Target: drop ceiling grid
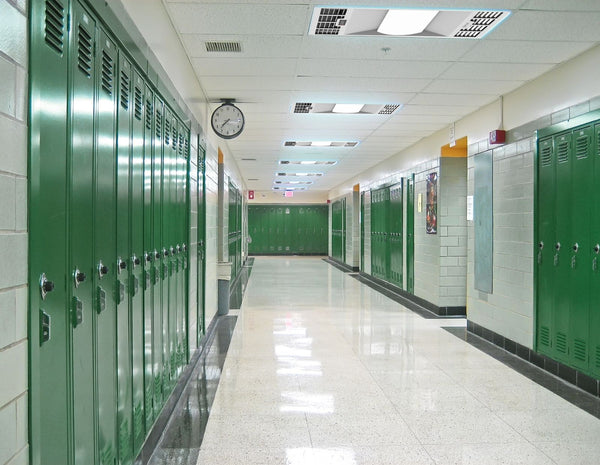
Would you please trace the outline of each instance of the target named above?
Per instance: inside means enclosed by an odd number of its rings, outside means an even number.
[[[178,1],[162,0],[208,98],[214,100],[224,97],[236,98],[247,117],[245,133],[227,143],[245,178],[260,178],[252,184],[254,189],[270,189],[280,159],[338,159],[338,163],[313,185],[315,189],[330,189],[412,144],[549,70],[556,65],[583,52],[600,39],[598,28],[591,26],[600,23],[600,8],[595,8],[597,1],[573,0],[575,13],[568,13],[568,22],[581,23],[582,33],[547,31],[545,22],[556,27],[562,14],[555,11],[516,11],[497,29],[481,40],[463,40],[373,37],[322,37],[306,35],[315,3],[302,1],[286,2],[282,0],[196,0]],[[406,107],[390,117],[367,116],[293,115],[290,110],[297,101],[321,102],[402,103]],[[522,6],[554,10],[564,9],[560,1],[512,0],[413,0],[411,6],[473,7],[518,9]],[[361,145],[349,150],[336,152],[283,149],[284,140],[360,140]],[[207,41],[240,41],[242,54],[207,53],[203,43]],[[369,6],[389,6],[389,0],[372,0]],[[364,5],[364,1],[350,0],[347,5]],[[256,158],[257,162],[242,162],[240,158]]]

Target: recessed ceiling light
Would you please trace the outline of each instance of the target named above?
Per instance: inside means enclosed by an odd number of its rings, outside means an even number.
[[[278,163],[281,165],[334,165],[338,162],[336,161],[329,160],[327,161],[307,160],[297,161],[283,160]]]
[[[305,190],[308,188],[304,187],[286,187],[274,186],[273,185],[272,190],[281,191],[296,191]]]
[[[439,10],[429,10],[421,9],[417,10],[403,9],[390,9],[387,13],[376,32],[386,35],[397,35],[401,36],[422,33],[425,29],[439,12]]]
[[[276,180],[275,179],[274,184],[281,185],[309,185],[314,183],[311,181],[284,181]]]
[[[332,110],[333,113],[352,114],[359,113],[362,109],[364,106],[364,104],[335,104]]]
[[[281,172],[277,173],[277,176],[282,177],[287,177],[306,176],[319,177],[323,175],[323,173],[292,173]]]
[[[477,39],[483,37],[510,15],[510,10],[486,10],[446,9],[434,10],[430,9],[374,8],[346,8],[314,7],[309,34],[316,35],[343,36],[341,35],[364,36],[431,37],[438,38],[468,38]]]
[[[342,141],[327,142],[311,141],[285,141],[283,146],[290,147],[354,147],[360,143],[357,141],[350,141],[346,142]]]

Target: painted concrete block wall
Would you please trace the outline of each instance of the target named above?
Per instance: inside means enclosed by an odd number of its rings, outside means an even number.
[[[439,306],[457,306],[464,307],[466,303],[467,249],[467,232],[466,209],[467,181],[467,158],[440,158],[440,173],[438,191],[438,232],[440,244],[439,253],[440,258],[439,269]]]
[[[0,0],[0,363],[2,379],[0,383],[0,465],[24,465],[28,463],[27,385],[28,381],[27,300],[27,240],[27,86],[27,22],[25,1]]]
[[[469,166],[468,195],[474,195],[474,175],[473,156],[491,150],[493,155],[493,201],[494,217],[493,294],[486,294],[474,288],[474,236],[473,221],[468,222],[468,244],[467,315],[468,319],[527,347],[533,348],[535,322],[533,269],[534,265],[534,225],[533,221],[534,203],[534,179],[535,167],[534,153],[536,141],[535,130],[562,122],[600,108],[600,98],[596,97],[545,116],[507,132],[508,144],[497,148],[490,147],[486,139],[469,145]]]

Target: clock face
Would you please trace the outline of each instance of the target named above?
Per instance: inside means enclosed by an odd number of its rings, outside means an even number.
[[[225,139],[231,139],[237,137],[243,131],[244,125],[244,116],[240,109],[234,105],[229,103],[224,103],[212,113],[211,124],[213,129],[217,135]]]

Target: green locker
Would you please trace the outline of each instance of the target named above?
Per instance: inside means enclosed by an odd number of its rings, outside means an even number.
[[[359,220],[360,226],[360,270],[364,272],[365,270],[365,220],[364,222],[365,214],[365,192],[361,192],[360,199],[360,216]]]
[[[143,307],[144,285],[144,268],[142,263],[144,252],[144,143],[144,131],[143,108],[145,83],[138,72],[134,70],[133,75],[132,99],[131,103],[132,115],[132,147],[129,164],[130,183],[129,202],[130,238],[131,250],[129,262],[130,276],[130,286],[129,293],[130,297],[132,362],[133,436],[134,456],[139,451],[145,436],[144,395],[144,320]]]
[[[155,259],[153,251],[154,247],[153,226],[154,222],[153,213],[153,152],[154,130],[153,124],[154,118],[154,94],[149,86],[145,84],[144,91],[143,122],[144,120],[143,155],[143,242],[144,247],[143,264],[143,283],[144,333],[143,337],[144,349],[144,400],[145,430],[150,431],[154,420],[154,356],[154,344],[153,340],[154,322],[154,268],[153,263]]]
[[[162,213],[163,191],[163,176],[164,108],[162,100],[155,94],[154,101],[154,141],[152,150],[152,212],[153,234],[153,246],[152,253],[154,254],[153,267],[154,278],[153,283],[153,328],[152,332],[154,389],[154,417],[158,416],[165,400],[163,389],[165,376],[165,366],[167,361],[164,357],[163,327],[164,323],[163,312],[163,304],[166,299],[163,295],[165,291],[163,240],[163,220]]]
[[[175,246],[177,238],[177,151],[178,131],[176,117],[171,112],[170,117],[171,138],[170,149],[168,151],[169,175],[167,187],[169,191],[169,200],[167,204],[168,232],[168,239],[167,246],[169,253],[169,274],[168,272],[169,300],[168,306],[169,353],[170,359],[169,366],[170,370],[169,385],[169,393],[171,393],[175,385],[178,373],[178,337],[177,333],[178,321],[178,300],[177,289],[178,287],[177,278]]]
[[[117,225],[117,255],[116,259],[117,279],[117,346],[118,400],[117,414],[118,416],[119,464],[124,465],[132,463],[133,457],[133,418],[131,346],[131,316],[129,304],[130,281],[129,277],[130,235],[129,207],[130,179],[131,129],[131,78],[132,68],[130,63],[121,51],[119,55],[119,91],[117,149],[117,203],[116,207]]]
[[[169,320],[170,302],[170,298],[169,294],[170,288],[170,249],[169,242],[171,237],[170,224],[170,201],[171,141],[172,137],[171,132],[171,123],[172,119],[171,112],[165,104],[163,117],[164,125],[163,135],[162,160],[161,202],[162,238],[161,247],[162,261],[162,299],[161,303],[162,313],[162,332],[163,376],[162,386],[164,401],[170,394],[171,353],[170,342]]]
[[[94,306],[97,313],[95,362],[96,366],[98,433],[98,456],[100,465],[114,465],[117,453],[116,412],[117,395],[116,390],[116,305],[115,296],[116,269],[114,263],[116,252],[115,184],[116,148],[115,132],[116,126],[115,110],[117,103],[116,72],[118,56],[116,47],[103,30],[99,30],[96,63],[96,90],[97,98],[96,115],[95,189],[94,209],[94,256],[93,285],[95,302]]]
[[[96,412],[94,406],[95,391],[94,372],[94,349],[95,313],[93,307],[93,250],[90,246],[93,242],[93,206],[94,118],[95,105],[88,98],[94,95],[96,69],[94,55],[95,22],[79,3],[73,3],[71,38],[71,62],[70,127],[71,135],[69,156],[70,160],[69,225],[69,255],[68,278],[69,300],[68,311],[70,315],[72,332],[71,336],[72,352],[73,431],[74,463],[83,465],[96,462],[95,429]]]
[[[406,289],[409,293],[414,294],[414,212],[415,176],[414,174],[406,180],[407,205],[406,220],[406,271]]]
[[[572,237],[571,225],[572,217],[572,167],[573,163],[572,144],[572,133],[565,133],[554,137],[554,145],[556,165],[556,221],[555,264],[556,272],[555,289],[554,348],[554,355],[560,361],[569,363],[569,332],[571,308],[571,247],[575,242]]]
[[[205,170],[205,149],[201,144],[200,138],[198,138],[198,207],[197,221],[198,235],[197,266],[197,301],[198,341],[204,335],[205,331],[205,249],[206,235],[205,230],[206,207],[205,194],[206,179]]]
[[[538,142],[538,174],[537,178],[538,192],[538,217],[537,228],[538,246],[536,263],[537,287],[537,346],[539,351],[550,356],[554,356],[553,348],[554,328],[553,321],[555,310],[554,288],[555,284],[555,265],[554,261],[555,253],[556,234],[555,227],[556,223],[555,192],[554,188],[556,175],[554,146],[552,136]]]
[[[582,370],[587,370],[589,365],[589,356],[591,272],[593,250],[591,242],[591,211],[590,204],[583,199],[591,199],[594,191],[593,179],[590,175],[593,171],[593,127],[589,125],[574,130],[572,136],[572,176],[571,185],[572,205],[571,210],[570,233],[571,241],[568,245],[570,250],[570,293],[569,350],[572,365]]]
[[[596,188],[592,190],[591,203],[591,241],[590,290],[596,290],[600,288],[600,190]],[[590,309],[590,329],[595,328],[591,331],[590,338],[590,374],[600,380],[600,331],[597,330],[600,328],[600,294],[596,291],[591,291],[589,301]],[[600,178],[600,122],[594,125],[594,137],[592,154],[593,160],[593,178],[597,183]]]
[[[67,161],[67,93],[68,71],[67,2],[62,0],[31,3],[30,33],[30,64],[31,86],[30,102],[29,225],[29,299],[30,381],[29,400],[31,465],[48,465],[72,463],[72,431],[70,427],[71,405],[69,370],[69,334],[71,329],[70,316],[64,311],[70,282],[66,282],[67,259],[66,214],[68,178]]]

